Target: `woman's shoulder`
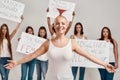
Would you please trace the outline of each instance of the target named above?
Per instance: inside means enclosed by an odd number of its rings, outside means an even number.
[[[112,39],[114,44],[117,45],[117,41],[114,39]]]
[[[71,39],[71,43],[73,44],[77,42],[76,41],[75,39]]]
[[[83,35],[83,39],[87,39],[87,36],[85,35]]]
[[[72,49],[72,50],[76,49],[79,45],[75,39],[71,39]]]
[[[47,46],[49,46],[49,41],[51,40],[47,39],[46,40],[42,45]]]
[[[101,40],[101,38],[97,38],[96,40]]]
[[[71,35],[70,38],[73,39],[75,38],[75,35]]]

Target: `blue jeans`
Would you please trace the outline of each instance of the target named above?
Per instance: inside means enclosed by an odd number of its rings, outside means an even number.
[[[79,74],[79,80],[84,80],[85,67],[80,67]],[[76,78],[78,67],[72,67],[72,71],[74,78],[74,80],[76,80]]]
[[[106,71],[108,70],[104,69],[100,69],[99,67],[99,71],[101,79],[102,80],[113,80],[114,74],[115,73],[110,73]],[[110,64],[114,66],[114,63],[110,63]]]
[[[21,76],[21,80],[26,80],[27,72],[28,72],[28,79],[27,80],[33,80],[33,74],[36,61],[36,59],[34,59],[21,65],[21,73],[22,71]]]
[[[37,80],[42,80],[42,76],[43,74],[43,79],[45,80],[45,76],[47,72],[48,66],[48,61],[46,61],[36,60],[36,64],[37,76]]]
[[[8,80],[9,70],[4,67],[3,66],[9,62],[6,60],[11,60],[11,58],[9,57],[1,57],[0,60],[0,72],[2,79],[3,80]]]

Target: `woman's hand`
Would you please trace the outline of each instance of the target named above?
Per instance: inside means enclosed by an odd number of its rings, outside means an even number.
[[[75,11],[73,11],[72,15],[75,16]]]
[[[105,64],[105,69],[110,73],[114,73],[115,71],[114,65],[113,67],[111,64]]]
[[[3,66],[6,68],[9,69],[15,68],[13,67],[17,66],[17,62],[12,60],[8,60],[9,63]]]
[[[49,12],[49,8],[47,8],[46,12]]]

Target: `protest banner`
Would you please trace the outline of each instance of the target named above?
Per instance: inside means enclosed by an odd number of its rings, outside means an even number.
[[[94,40],[80,40],[76,39],[77,43],[86,51],[93,56],[107,63],[109,63],[109,44],[108,43],[104,41]],[[74,52],[74,57],[71,64],[73,66],[75,66],[88,67],[93,68],[103,68],[103,67],[90,61],[84,57],[79,55]]]
[[[19,43],[18,42],[17,51],[18,52],[26,54],[29,54],[33,52],[41,46],[41,44],[45,42],[46,40],[46,39],[36,36],[23,32],[22,32]]]
[[[21,17],[23,14],[25,5],[22,3],[12,0],[0,0],[0,17],[3,18],[17,22],[21,22]]]
[[[49,11],[47,15],[49,17],[56,18],[57,16],[62,15],[66,17],[67,19],[67,20],[71,21],[72,20],[72,16],[74,15],[72,15],[75,8],[75,3],[69,2],[58,0],[49,0]]]

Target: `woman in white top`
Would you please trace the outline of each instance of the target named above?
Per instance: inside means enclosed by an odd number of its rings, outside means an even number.
[[[74,35],[70,35],[72,36],[69,38],[74,39],[76,40],[77,39],[87,39],[87,38],[84,34],[83,30],[83,26],[82,23],[79,22],[75,24],[74,31]],[[80,67],[79,72],[79,80],[84,80],[85,67]],[[72,72],[74,77],[74,80],[76,80],[76,78],[78,67],[77,66],[73,66],[72,68]]]
[[[7,25],[8,24],[2,24],[0,28],[0,72],[2,79],[3,80],[8,80],[9,70],[3,67],[4,65],[8,63],[7,60],[13,59],[12,52],[12,48],[11,44],[12,46],[11,41],[12,39],[20,26],[20,25],[23,20],[23,15],[21,18],[21,22],[17,24],[17,25],[11,34],[9,34],[9,29]]]
[[[115,69],[119,68],[118,67],[118,46],[116,41],[112,38],[110,29],[107,27],[103,27],[101,31],[101,38],[100,36],[99,40],[103,40],[109,43],[110,47],[109,61],[110,64],[114,66]],[[101,80],[113,80],[114,74],[115,73],[109,73],[104,69],[99,69],[100,74],[101,78]]]
[[[31,60],[25,63],[21,64],[21,80],[26,80],[26,78],[29,78],[27,80],[33,80],[33,75],[36,61],[35,57],[34,59]],[[26,30],[24,31],[29,34],[34,35],[34,30],[31,26],[27,26]]]
[[[47,72],[48,64],[48,62],[47,53],[46,53],[42,55],[38,57],[37,56],[36,63],[36,68],[37,76],[37,80],[42,80],[42,76],[44,80],[45,80],[45,76]],[[41,38],[47,39],[47,31],[45,27],[43,26],[42,25],[39,29],[38,33],[38,37],[43,37]]]
[[[60,16],[56,17],[56,18],[54,22],[54,28],[56,32],[56,37],[51,39],[52,40],[48,40],[41,45],[39,49],[36,50],[36,51],[29,55],[17,61],[9,60],[10,63],[5,65],[5,66],[7,69],[11,69],[16,66],[20,64],[28,61],[43,54],[48,51],[48,70],[46,75],[46,79],[44,80],[73,80],[71,67],[70,65],[73,55],[72,51],[74,51],[80,55],[81,55],[96,63],[101,65],[105,67],[109,72],[113,72],[115,71],[112,65],[105,63],[97,59],[89,54],[80,47],[75,40],[72,40],[66,37],[65,34],[66,30],[68,26],[68,22],[66,18],[63,16]]]

